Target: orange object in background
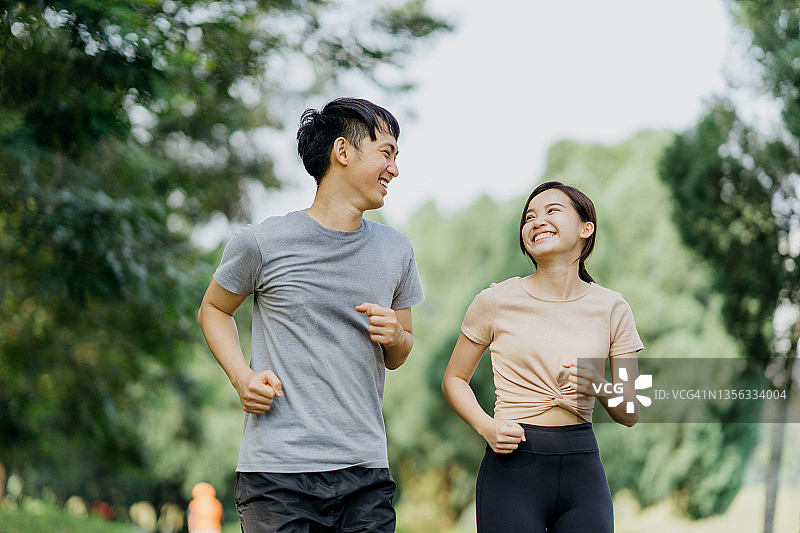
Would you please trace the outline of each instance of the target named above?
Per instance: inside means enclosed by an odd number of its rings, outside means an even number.
[[[216,497],[216,493],[213,486],[205,482],[201,482],[194,486],[192,490],[193,500],[189,503],[187,515],[188,515],[188,529],[190,533],[220,533],[223,514],[223,510],[222,505]]]
[[[114,512],[112,507],[108,503],[101,501],[94,501],[91,505],[92,512],[100,516],[107,521],[111,521],[114,520]]]

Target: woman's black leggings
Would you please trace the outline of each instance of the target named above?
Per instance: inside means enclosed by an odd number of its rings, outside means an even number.
[[[586,424],[550,427],[522,424],[526,437],[517,450],[509,454],[497,454],[488,447],[480,467],[477,482],[477,533],[612,533],[614,528],[612,503],[609,488],[591,424]]]

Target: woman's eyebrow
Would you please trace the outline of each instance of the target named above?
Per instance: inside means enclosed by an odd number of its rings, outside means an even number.
[[[558,206],[563,208],[565,207],[564,205],[557,202],[552,202],[550,203],[545,205],[543,209],[546,209],[553,206]],[[536,212],[534,208],[530,208],[525,211],[526,215],[532,212]]]

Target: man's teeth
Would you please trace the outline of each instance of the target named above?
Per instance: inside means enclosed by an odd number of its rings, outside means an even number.
[[[382,179],[382,178],[378,180],[380,184],[384,186],[386,188],[388,188],[388,184],[389,184],[388,180]]]

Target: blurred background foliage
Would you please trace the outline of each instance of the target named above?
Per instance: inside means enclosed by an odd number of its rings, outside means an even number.
[[[251,187],[280,188],[270,155],[253,140],[267,130],[285,135],[281,101],[313,94],[334,94],[338,77],[354,71],[389,90],[404,90],[382,79],[380,66],[399,67],[417,43],[449,27],[414,0],[386,8],[362,4],[347,17],[341,3],[320,1],[71,1],[0,2],[0,414],[0,473],[15,476],[13,500],[30,496],[57,503],[74,494],[124,507],[137,500],[183,503],[197,480],[211,481],[230,510],[232,479],[243,419],[237,397],[204,345],[194,320],[197,304],[222,251],[204,252],[191,240],[191,230],[220,214],[237,223],[248,219]],[[542,179],[561,179],[582,189],[595,201],[599,218],[597,246],[587,268],[599,283],[622,293],[631,305],[646,348],[642,358],[716,357],[749,360],[738,377],[748,383],[791,385],[792,363],[797,350],[799,99],[800,20],[794,2],[729,2],[758,70],[756,79],[736,80],[738,89],[763,94],[781,109],[768,128],[751,124],[739,101],[725,97],[709,102],[707,114],[688,132],[643,131],[612,147],[564,140],[551,147],[543,176],[531,176],[531,189]],[[398,525],[404,531],[443,531],[470,520],[476,470],[486,444],[446,406],[439,382],[471,298],[490,283],[533,272],[518,247],[518,221],[527,192],[517,199],[501,202],[486,197],[461,210],[443,213],[431,202],[417,210],[403,229],[414,243],[427,300],[414,309],[415,349],[406,366],[388,375],[385,407],[392,471],[399,484]],[[760,433],[758,425],[738,423],[748,414],[732,408],[712,424],[642,424],[630,429],[598,422],[596,429],[612,492],[629,494],[643,507],[668,499],[682,515],[696,519],[725,512],[745,481],[765,479],[776,487],[783,443],[790,475],[800,477],[798,439]],[[487,357],[472,380],[480,402],[490,411],[495,396]],[[250,338],[247,304],[237,317],[244,343]],[[796,319],[781,329],[773,318],[780,307]]]

